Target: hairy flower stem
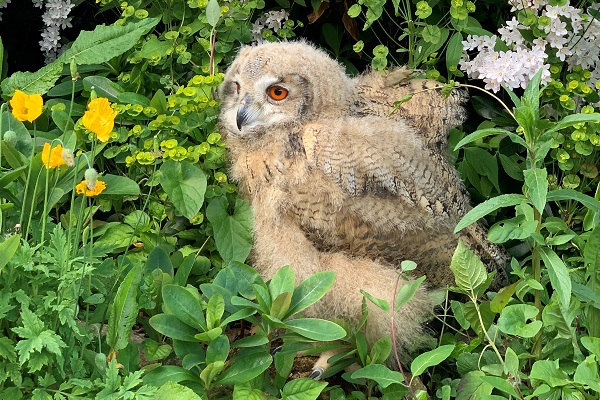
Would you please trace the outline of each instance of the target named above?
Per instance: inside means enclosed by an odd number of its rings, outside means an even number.
[[[29,159],[29,166],[26,179],[25,186],[23,192],[20,219],[19,223],[22,230],[24,225],[25,211],[25,205],[29,188],[31,178],[32,170],[32,166],[34,154],[34,150],[33,147]],[[31,214],[33,211],[33,201],[32,206],[30,210],[29,219],[27,225],[25,226],[25,230],[23,238],[27,239],[29,231],[29,227],[31,220]],[[34,120],[34,128],[33,143],[37,142],[36,141],[36,124]],[[37,186],[37,179],[36,181],[36,188]]]
[[[474,305],[482,330],[487,340],[492,348],[496,354],[503,368],[505,364],[501,354],[496,346],[494,341],[489,335],[487,329],[484,324],[482,317],[481,312],[477,303],[477,298],[476,294],[472,292],[468,295],[470,299]]]

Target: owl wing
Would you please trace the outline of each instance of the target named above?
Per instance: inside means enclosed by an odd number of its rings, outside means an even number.
[[[410,78],[412,71],[402,68],[391,71],[386,75],[378,71],[372,71],[355,79],[355,90],[350,115],[362,116],[367,115],[375,115],[386,118],[392,121],[403,121],[416,128],[416,133],[429,148],[437,150],[442,154],[446,154],[448,144],[447,139],[448,131],[466,121],[467,113],[463,106],[469,97],[465,90],[453,90],[447,98],[441,94],[441,83],[433,80]]]

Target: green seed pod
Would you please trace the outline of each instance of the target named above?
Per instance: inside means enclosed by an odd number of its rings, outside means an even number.
[[[8,130],[4,133],[3,138],[4,142],[14,147],[16,145],[17,141],[17,135],[15,131],[11,130]]]

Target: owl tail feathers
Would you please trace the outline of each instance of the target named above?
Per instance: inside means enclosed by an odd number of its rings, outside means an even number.
[[[322,269],[336,271],[336,280],[333,287],[320,302],[314,305],[310,311],[317,318],[342,318],[355,327],[359,325],[362,317],[363,291],[376,298],[388,302],[391,309],[396,293],[410,280],[400,277],[397,285],[398,271],[371,260],[349,257],[340,253],[325,253],[321,255]],[[412,299],[395,312],[392,316],[390,311],[385,311],[368,299],[366,300],[368,316],[365,330],[367,341],[371,345],[384,336],[393,336],[400,361],[404,363],[410,360],[410,354],[423,347],[431,338],[422,326],[432,318],[434,305],[433,297],[428,289],[421,285],[416,291]],[[388,361],[389,366],[397,368],[396,358],[393,352]]]

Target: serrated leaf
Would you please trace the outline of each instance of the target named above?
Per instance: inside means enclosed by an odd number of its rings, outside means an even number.
[[[538,250],[546,268],[553,288],[557,292],[560,306],[564,310],[568,310],[571,299],[572,287],[569,271],[564,263],[553,250],[542,245]]]
[[[412,362],[410,368],[411,372],[413,376],[419,376],[428,368],[439,364],[447,358],[448,358],[453,351],[456,345],[442,345],[437,348],[419,355]]]
[[[206,216],[213,227],[215,242],[218,250],[225,264],[233,261],[244,262],[250,252],[252,245],[252,233],[253,215],[249,203],[239,198],[236,201],[232,216],[228,211],[228,200],[224,197],[217,197],[210,202],[206,210]]]
[[[15,72],[9,77],[2,81],[1,86],[3,95],[12,97],[12,96],[17,89],[29,94],[45,94],[54,86],[57,80],[61,75],[63,67],[63,63],[58,61],[58,60],[43,67],[39,70],[35,72]]]
[[[106,340],[112,351],[118,351],[123,349],[128,345],[132,327],[134,326],[139,309],[136,298],[138,285],[141,279],[141,273],[139,268],[134,267],[128,273],[118,289],[113,302],[110,307],[110,313],[107,328],[107,333]]]
[[[107,62],[113,58],[122,54],[133,47],[137,43],[141,36],[151,30],[160,20],[160,18],[146,18],[138,22],[125,24],[121,26],[115,25],[105,26],[99,25],[92,31],[81,31],[79,35],[68,50],[58,59],[66,63],[73,59],[78,65],[99,64]]]
[[[282,400],[316,400],[319,396],[319,395],[327,385],[327,382],[318,381],[307,378],[298,378],[286,383],[282,391]]]
[[[527,169],[523,171],[525,183],[528,189],[528,194],[533,204],[540,213],[542,213],[546,204],[546,200],[548,189],[547,172],[545,168],[542,169],[538,168],[536,169]]]
[[[450,266],[451,271],[454,273],[456,285],[461,289],[467,292],[475,292],[478,287],[486,281],[487,277],[487,273],[484,264],[473,251],[471,251],[460,239],[458,245],[453,255]]]
[[[160,176],[159,181],[161,185],[178,211],[187,218],[190,219],[196,215],[199,211],[204,202],[204,195],[206,191],[207,181],[205,173],[198,167],[186,161],[179,162],[171,160],[166,160],[160,168]]]

